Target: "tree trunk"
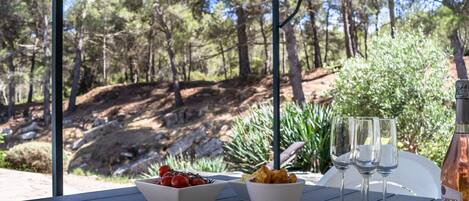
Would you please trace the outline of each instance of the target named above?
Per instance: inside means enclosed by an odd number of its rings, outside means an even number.
[[[17,90],[15,89],[16,94],[15,95],[15,102],[17,103],[21,103],[21,88],[20,86]]]
[[[175,98],[175,106],[178,107],[183,106],[184,104],[180,90],[178,75],[175,58],[175,54],[173,48],[174,41],[173,40],[172,31],[171,29],[166,22],[163,15],[163,11],[161,8],[160,1],[156,1],[154,6],[155,16],[162,31],[165,35],[166,41],[166,49],[169,57],[169,61],[172,73],[172,80],[173,90]]]
[[[69,99],[69,104],[68,111],[72,112],[76,110],[76,99],[78,92],[78,86],[80,78],[80,71],[82,63],[81,57],[82,53],[83,46],[84,40],[83,32],[84,32],[83,28],[83,24],[78,34],[78,38],[77,45],[75,52],[75,61],[73,71],[73,77],[72,82],[71,91]]]
[[[320,68],[322,65],[320,47],[318,33],[318,28],[316,25],[316,14],[318,9],[314,7],[311,1],[308,1],[308,6],[310,18],[310,21],[312,29],[312,42],[314,49],[314,67],[316,68]]]
[[[76,98],[78,94],[82,62],[82,58],[84,43],[84,27],[83,22],[87,15],[86,2],[84,2],[82,11],[81,15],[77,18],[78,32],[76,44],[74,64],[71,90],[69,100],[68,111],[72,112],[76,110]],[[106,66],[106,50],[105,52],[106,46],[106,38],[104,35],[103,46],[103,66]],[[104,79],[104,83],[106,84],[106,79]]]
[[[3,104],[5,103],[1,101],[4,101],[0,98],[0,110],[4,111],[2,110],[4,110],[3,107],[7,104]],[[1,89],[0,91],[0,97],[2,97],[3,96],[3,92]]]
[[[375,18],[376,21],[375,26],[375,31],[377,35],[379,31],[379,20],[380,10],[379,5],[376,11]]]
[[[107,34],[106,32],[103,36],[103,44],[102,48],[103,64],[103,81],[104,85],[107,85],[107,50],[106,52],[107,46]]]
[[[168,32],[166,32],[167,47],[166,47],[169,58],[172,74],[172,81],[173,89],[175,97],[175,103],[176,107],[179,107],[184,105],[181,93],[180,92],[180,88],[178,78],[178,74],[176,65],[175,60],[175,56],[172,45],[173,37],[172,39],[172,34]]]
[[[350,25],[348,15],[349,17],[349,5],[348,1],[350,0],[343,0],[341,1],[342,11],[342,17],[344,30],[345,44],[346,50],[346,54],[347,58],[353,57],[354,55],[353,56],[352,38],[350,32]]]
[[[305,58],[308,71],[309,70],[311,70],[311,67],[309,61],[308,46],[306,40],[307,42],[305,35],[304,37],[304,33],[302,29],[301,28],[300,32],[302,39],[304,50]]]
[[[50,63],[51,57],[51,52],[49,47],[48,24],[48,16],[44,14],[43,41],[43,47],[45,55],[44,58],[44,63],[45,69],[43,77],[43,91],[44,95],[43,110],[43,117],[45,124],[49,125],[50,123],[50,77],[51,67]]]
[[[127,68],[124,68],[124,77],[125,83],[126,85],[129,81],[129,78],[130,76],[127,70]]]
[[[29,77],[29,89],[27,103],[32,103],[32,100],[34,91],[34,87],[33,83],[34,79],[34,73],[36,61],[36,47],[38,42],[38,38],[36,35],[34,45],[32,53],[31,62],[31,67]]]
[[[360,47],[359,48],[358,33],[358,26],[356,26],[355,22],[352,17],[351,26],[352,27],[353,27],[352,31],[351,31],[353,38],[352,42],[353,48],[353,54],[354,56],[357,55],[358,52]]]
[[[7,87],[5,85],[1,90],[2,94],[2,98],[6,106],[7,104],[8,106],[8,100],[7,93],[5,88]]]
[[[125,54],[123,55],[126,59],[127,63],[126,61],[127,66],[124,71],[125,73],[125,80],[126,84],[128,83],[132,83],[133,81],[133,74],[132,59],[130,55],[129,54],[130,48],[130,44],[126,43],[125,50]]]
[[[191,79],[192,63],[192,43],[189,43],[189,59],[188,74],[188,81],[192,80]]]
[[[292,24],[288,23],[283,28],[285,34],[287,50],[288,54],[288,59],[290,66],[290,81],[292,88],[293,94],[293,98],[296,103],[300,104],[304,103],[305,99],[302,86],[302,74],[301,67],[298,56],[297,51],[297,43],[295,35],[294,28]]]
[[[162,67],[162,62],[161,55],[158,59],[158,71],[161,71]]]
[[[15,88],[15,67],[13,55],[14,55],[13,50],[9,50],[9,51],[11,55],[6,57],[8,58],[6,60],[8,67],[8,113],[7,111],[8,117],[14,117],[15,115],[15,93],[16,95]]]
[[[364,51],[365,57],[367,60],[368,56],[367,52],[368,50],[368,43],[367,45],[368,41],[368,21],[365,22],[364,35]]]
[[[91,68],[83,64],[86,63],[86,57],[85,50],[82,50],[81,54],[82,56],[82,61],[80,77],[81,77],[79,80],[78,94],[85,93],[89,91],[93,86],[93,83],[95,83],[95,77],[93,73]]]
[[[181,66],[180,64],[181,68],[183,77],[183,81],[187,81],[187,74],[186,67],[188,64],[188,49],[183,48],[182,54],[184,55],[182,64]]]
[[[129,79],[130,81],[129,77],[130,77],[128,72],[126,67],[125,69],[124,67],[124,82],[125,84],[129,83]]]
[[[263,38],[264,56],[264,67],[263,74],[266,75],[269,73],[270,69],[270,65],[269,52],[268,53],[269,49],[268,40],[265,32],[264,23],[264,19],[262,15],[259,17],[259,21],[261,30],[262,38]]]
[[[150,69],[150,82],[154,82],[156,70],[155,72],[155,54],[153,50],[152,52],[152,56],[151,56],[152,58],[150,62],[151,62]]]
[[[455,28],[452,33],[450,37],[451,41],[451,44],[453,48],[453,53],[454,61],[456,65],[457,73],[459,79],[468,79],[466,65],[465,65],[463,49],[461,42],[459,37],[457,28]]]
[[[138,83],[136,84],[140,83],[140,67],[138,62],[138,58],[136,59],[134,59],[132,60],[135,72],[134,73],[134,83]]]
[[[369,20],[368,10],[366,6],[363,10],[359,13],[361,22],[363,23],[363,34],[364,52],[364,56],[366,60],[368,57],[367,50],[368,52],[368,32]]]
[[[148,36],[148,62],[146,74],[146,82],[153,82],[154,70],[154,60],[153,39],[153,30],[152,28],[153,24],[153,20],[150,20],[150,28]]]
[[[395,36],[395,5],[394,0],[388,0],[389,12],[390,19],[391,31],[391,35],[393,39]]]
[[[20,87],[19,88],[17,91],[18,96],[17,99],[17,103],[21,103],[22,101],[23,93],[23,89],[24,88]]]
[[[281,36],[282,53],[282,74],[285,74],[286,71],[285,67],[286,69],[285,65],[286,67],[285,56],[286,48],[285,44],[286,44],[285,38],[285,34],[283,32]]]
[[[329,0],[328,3],[328,7],[326,13],[326,18],[325,39],[325,49],[324,61],[327,65],[328,58],[329,44],[329,23],[331,4]]]
[[[231,62],[228,62],[229,66],[228,65],[229,73],[229,77],[233,77],[233,70],[231,64]],[[232,61],[234,56],[233,55],[232,51],[230,55],[230,52],[228,52],[228,61]]]
[[[352,49],[352,55],[355,56],[357,52],[358,48],[358,40],[356,28],[355,21],[353,17],[353,12],[352,1],[350,0],[348,0],[348,13],[349,29],[350,29],[349,31],[351,39]]]
[[[222,57],[222,66],[224,74],[225,81],[226,80],[228,79],[226,65],[225,55],[223,47],[223,43],[221,42],[220,41],[219,45]]]
[[[237,43],[238,48],[239,68],[239,75],[241,80],[243,80],[247,79],[247,78],[251,72],[249,60],[248,42],[247,31],[246,32],[247,24],[247,15],[244,10],[242,6],[238,6],[236,9],[237,23],[237,31],[238,45]]]
[[[128,65],[129,71],[128,78],[129,78],[131,83],[136,83],[135,76],[134,68],[133,63],[133,58],[134,57],[130,56],[128,58]]]

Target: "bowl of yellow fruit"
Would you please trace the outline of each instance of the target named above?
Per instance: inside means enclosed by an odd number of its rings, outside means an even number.
[[[251,201],[300,201],[304,187],[305,181],[297,178],[294,173],[290,174],[284,169],[276,170],[269,170],[266,166],[262,166],[261,168],[252,174],[250,179],[246,183],[247,188],[249,195]]]

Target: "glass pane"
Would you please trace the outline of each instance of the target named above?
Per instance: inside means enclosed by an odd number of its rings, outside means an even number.
[[[72,194],[134,186],[134,180],[160,176],[160,167],[166,165],[175,171],[192,172],[206,177],[223,175],[235,179],[264,167],[272,168],[272,129],[273,125],[272,84],[273,65],[271,7],[268,1],[221,1],[93,0],[64,0],[63,71],[64,194]],[[280,31],[279,66],[281,85],[281,135],[282,167],[311,183],[316,183],[331,166],[331,124],[333,115],[348,117],[373,116],[396,119],[397,148],[421,154],[440,164],[445,153],[452,128],[452,110],[449,75],[456,79],[456,68],[460,71],[469,51],[467,22],[454,16],[468,14],[456,9],[451,12],[438,3],[396,3],[395,24],[385,3],[370,3],[364,9],[352,3],[342,5],[340,1],[306,1],[299,14]],[[50,117],[51,89],[51,0],[26,1],[12,0],[0,3],[0,179],[0,200],[30,199],[51,196],[51,132]],[[449,19],[458,21],[458,30],[446,25]],[[292,1],[286,1],[284,10],[293,10]],[[448,57],[446,49],[456,50],[454,56]],[[403,33],[391,33],[391,25]],[[414,27],[421,27],[425,31],[416,33]],[[444,62],[454,59],[455,65]]]
[[[51,58],[51,1],[47,0],[40,1],[3,1],[0,6],[0,61],[0,141],[4,141],[0,145],[0,200],[24,200],[52,196],[51,164],[52,152],[50,140],[50,109],[44,110],[44,99],[46,104],[50,103],[51,86],[50,82]]]

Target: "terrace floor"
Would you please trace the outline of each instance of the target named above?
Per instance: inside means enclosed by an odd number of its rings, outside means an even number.
[[[11,201],[24,200],[48,197],[52,196],[52,180],[51,175],[38,173],[26,172],[0,168],[0,200],[5,201]],[[64,177],[64,194],[68,195],[73,194],[118,188],[133,186],[133,183],[124,184],[101,181],[92,176],[81,176],[66,174]],[[318,182],[322,175],[311,173],[295,172],[299,178],[306,180],[308,184],[314,184]],[[242,173],[199,173],[204,176],[223,175],[235,177],[240,177]]]
[[[52,180],[51,175],[4,169],[0,169],[0,200],[4,201],[23,200],[37,198],[50,197],[52,194]],[[64,175],[64,194],[72,194],[117,188],[131,186],[134,184],[121,184],[101,181],[96,179],[95,177],[88,176]]]

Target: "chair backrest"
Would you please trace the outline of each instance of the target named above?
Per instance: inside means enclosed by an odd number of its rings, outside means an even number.
[[[393,193],[397,194],[419,196],[424,197],[437,198],[441,198],[440,175],[441,169],[431,161],[421,156],[407,152],[399,151],[399,167],[387,178],[388,182],[388,193]],[[352,166],[348,168],[345,174],[345,188],[354,189],[360,189],[361,185],[362,177],[355,168]],[[319,180],[318,185],[333,187],[339,187],[341,182],[340,178],[341,178],[340,174],[337,169],[332,168]],[[370,180],[370,190],[373,191],[382,192],[382,178],[379,173],[375,173]]]

